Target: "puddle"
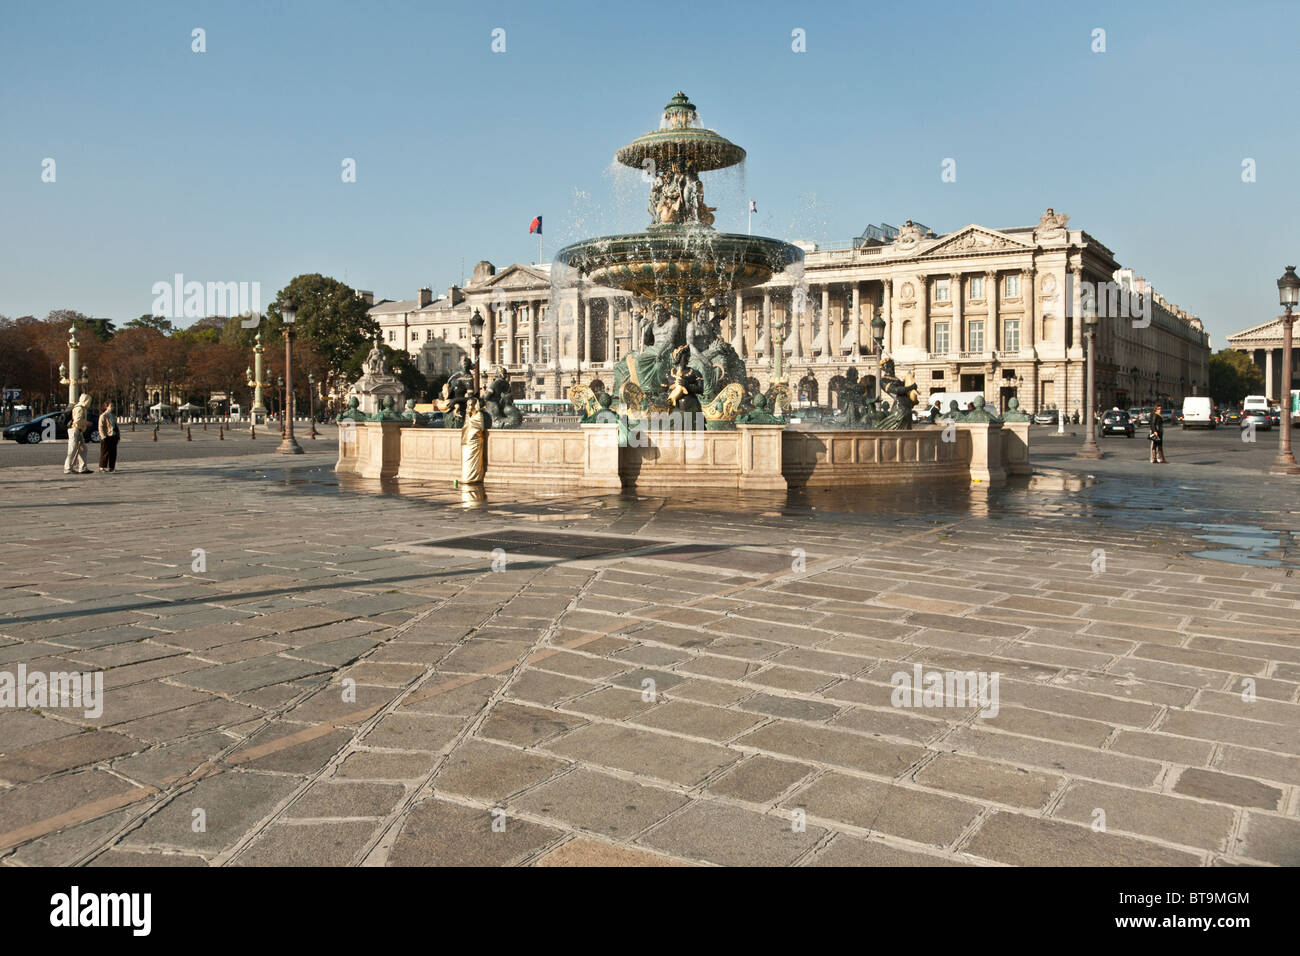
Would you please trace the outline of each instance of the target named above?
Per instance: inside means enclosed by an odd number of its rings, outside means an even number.
[[[1285,538],[1287,532],[1268,529],[1253,525],[1237,524],[1214,524],[1203,523],[1186,525],[1200,531],[1192,535],[1196,539],[1219,547],[1189,552],[1189,556],[1235,564],[1268,567],[1295,566],[1296,561],[1286,561],[1287,545]]]

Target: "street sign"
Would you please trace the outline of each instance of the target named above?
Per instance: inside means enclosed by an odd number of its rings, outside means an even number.
[[[8,403],[11,402],[17,402],[21,400],[22,394],[21,389],[13,388],[5,388],[3,391],[3,401]]]

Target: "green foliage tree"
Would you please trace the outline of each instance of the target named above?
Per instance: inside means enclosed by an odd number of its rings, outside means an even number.
[[[124,329],[132,330],[141,329],[149,329],[165,334],[170,334],[174,328],[171,321],[165,317],[148,314],[144,314],[136,319],[132,319],[124,324]]]
[[[1239,404],[1247,394],[1262,394],[1264,389],[1263,373],[1246,353],[1231,349],[1221,349],[1209,358],[1209,383],[1210,393],[1214,400],[1222,404]]]
[[[295,336],[310,344],[325,366],[329,385],[333,386],[348,377],[359,373],[360,363],[379,331],[378,326],[368,315],[368,305],[346,284],[319,274],[298,275],[278,294],[262,319],[261,328],[264,343],[268,343],[283,333],[282,303],[291,297],[297,306]],[[360,350],[361,358],[355,358]]]

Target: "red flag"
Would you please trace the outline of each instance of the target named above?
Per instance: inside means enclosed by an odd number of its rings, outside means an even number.
[[[532,221],[529,228],[529,233],[531,234],[535,233],[542,236],[542,216],[537,216]]]

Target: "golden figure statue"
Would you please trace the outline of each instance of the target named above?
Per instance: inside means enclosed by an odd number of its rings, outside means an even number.
[[[487,421],[477,397],[470,397],[467,402],[465,420],[461,430],[462,460],[462,470],[461,483],[468,485],[481,484],[484,479],[486,467]]]

